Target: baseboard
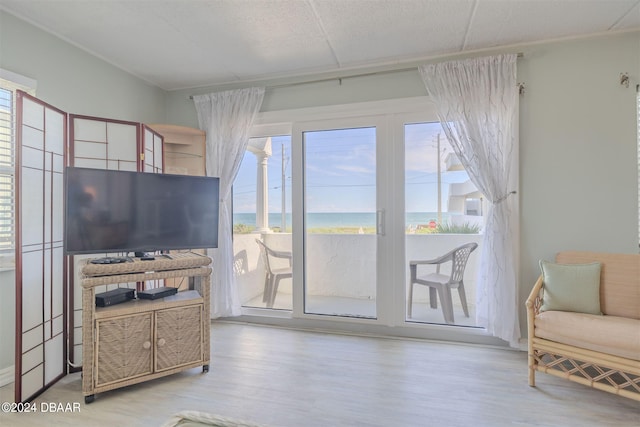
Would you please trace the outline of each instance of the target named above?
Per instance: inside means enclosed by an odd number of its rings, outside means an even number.
[[[1,370],[0,371],[0,387],[1,387],[14,382],[15,378],[15,371],[14,366],[10,366]]]

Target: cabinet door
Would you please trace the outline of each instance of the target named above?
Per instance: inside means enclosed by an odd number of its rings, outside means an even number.
[[[110,383],[128,379],[152,373],[152,312],[96,321],[96,352],[97,356],[96,373],[96,386],[101,386]]]
[[[155,371],[162,371],[188,364],[202,361],[202,316],[203,304],[157,311],[155,315],[156,335]]]

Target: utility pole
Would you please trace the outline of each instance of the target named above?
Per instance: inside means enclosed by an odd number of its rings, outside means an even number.
[[[441,184],[441,165],[440,142],[440,132],[437,135],[437,194],[438,224],[442,224],[442,217]]]
[[[286,232],[286,194],[285,183],[286,185],[285,176],[285,171],[286,167],[285,158],[285,148],[284,143],[281,143],[281,151],[282,155],[281,164],[282,165],[281,170],[281,225],[280,232],[282,233]]]

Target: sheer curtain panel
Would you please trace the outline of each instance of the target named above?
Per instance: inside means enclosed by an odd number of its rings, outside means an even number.
[[[518,225],[517,196],[513,196],[518,184],[518,125],[518,94],[516,78],[516,65],[517,55],[511,54],[424,65],[420,67],[420,72],[428,93],[435,104],[440,122],[450,143],[473,182],[490,202],[490,207],[487,213],[478,276],[478,285],[476,301],[477,324],[486,328],[489,333],[516,346],[520,337],[517,294],[518,260]]]
[[[247,88],[195,96],[194,101],[198,116],[199,127],[206,132],[206,175],[220,178],[220,207],[218,247],[210,253],[213,259],[213,267],[211,293],[211,318],[241,315],[241,307],[232,266],[233,262],[232,229],[232,202],[231,193],[232,185],[247,147],[249,130],[261,106],[264,95],[264,88]]]

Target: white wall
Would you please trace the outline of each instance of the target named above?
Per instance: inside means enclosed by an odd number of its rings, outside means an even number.
[[[525,83],[526,91],[520,100],[520,177],[521,227],[519,300],[522,333],[526,333],[524,302],[539,273],[538,264],[539,259],[553,259],[555,252],[566,249],[638,253],[638,173],[637,162],[635,88],[640,79],[640,31],[606,36],[525,46],[509,51],[525,53],[518,61],[518,81]],[[426,95],[417,71],[399,73],[349,79],[284,88],[267,89],[261,112],[266,111]],[[195,108],[187,96],[228,88],[203,88],[168,93],[167,112],[169,121],[197,127]],[[619,84],[619,74],[629,72],[632,83],[628,89]]]
[[[640,81],[640,32],[621,35],[532,47],[526,50],[525,57],[519,64],[519,81],[526,82],[526,93],[520,103],[521,249],[521,300],[525,299],[539,273],[538,259],[552,260],[556,252],[563,250],[581,250],[638,253],[638,182],[635,87]],[[632,83],[629,88],[619,85],[619,75],[628,71]]]
[[[5,270],[0,272],[0,292],[2,292],[0,299],[0,381],[1,379],[3,370],[14,365],[15,333],[15,286],[12,285],[15,281],[15,274],[14,270]]]
[[[38,98],[68,113],[150,123],[162,123],[165,119],[165,92],[47,33],[5,12],[0,9],[0,67],[36,80],[38,85],[36,94]]]

